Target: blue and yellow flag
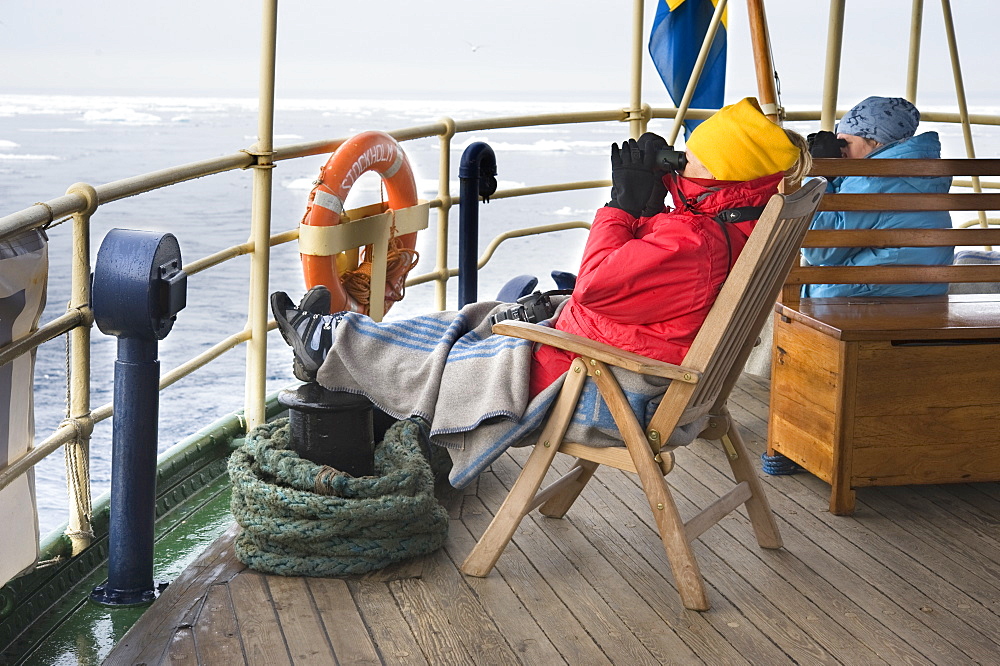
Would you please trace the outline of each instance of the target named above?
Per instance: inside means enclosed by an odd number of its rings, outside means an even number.
[[[662,0],[658,5],[652,27],[648,46],[651,58],[675,105],[679,105],[691,75],[718,0]],[[723,105],[727,47],[726,26],[726,12],[724,12],[710,50],[698,84],[690,104],[690,108],[719,108]],[[702,121],[690,120],[685,122],[687,135]]]

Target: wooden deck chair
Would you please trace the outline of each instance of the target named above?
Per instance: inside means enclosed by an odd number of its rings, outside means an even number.
[[[521,322],[499,322],[493,332],[547,344],[578,354],[543,428],[538,441],[504,503],[460,569],[467,575],[488,576],[524,516],[539,505],[545,516],[563,517],[597,468],[602,464],[636,473],[652,510],[684,606],[692,610],[709,609],[704,583],[690,543],[731,511],[745,504],[760,547],[781,548],[779,530],[726,402],[766,317],[772,314],[774,303],[825,189],[826,181],[815,177],[792,195],[776,195],[770,200],[681,366],[665,363],[547,327]],[[709,414],[708,427],[698,436],[721,441],[737,481],[733,489],[685,522],[680,516],[664,476],[673,468],[673,447],[662,445],[677,426],[690,423]],[[594,447],[562,440],[587,378],[591,376],[614,418],[625,447]],[[672,380],[646,429],[634,414],[608,365]],[[539,492],[539,486],[558,451],[578,458],[570,472]]]

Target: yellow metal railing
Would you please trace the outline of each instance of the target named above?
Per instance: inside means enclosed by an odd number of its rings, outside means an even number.
[[[90,217],[105,203],[175,185],[196,178],[239,169],[253,169],[255,178],[268,177],[274,162],[324,154],[335,150],[345,139],[337,139],[278,147],[264,154],[258,149],[166,169],[96,187],[80,184],[72,186],[64,196],[0,218],[0,237],[71,216],[74,241],[71,302],[66,314],[52,320],[27,337],[0,349],[0,365],[60,335],[69,333],[71,366],[67,380],[69,398],[68,417],[57,430],[20,460],[0,472],[1,489],[45,457],[65,445],[71,468],[66,471],[70,483],[82,485],[71,490],[71,497],[80,497],[71,511],[69,530],[76,552],[89,544],[89,496],[84,484],[89,453],[89,438],[95,424],[112,416],[111,403],[91,409],[89,388],[91,311],[89,287]],[[439,137],[439,181],[437,197],[427,203],[438,211],[436,263],[432,271],[408,278],[407,287],[435,281],[436,308],[444,309],[448,283],[459,271],[448,265],[449,209],[460,201],[450,193],[452,139],[458,134],[501,128],[606,122],[632,122],[636,116],[624,108],[576,113],[531,115],[463,121],[446,118],[432,124],[389,131],[399,141]],[[161,376],[162,390],[244,343],[260,343],[251,356],[262,360],[248,365],[248,385],[252,375],[264,376],[262,355],[266,348],[266,332],[276,325],[264,313],[262,325],[252,303],[267,304],[267,275],[252,286],[247,326]],[[183,269],[192,276],[241,256],[256,256],[255,247],[273,247],[298,240],[297,228],[250,240],[188,263]],[[529,186],[499,190],[490,198],[497,200],[551,193],[609,187],[610,181],[603,179]],[[477,262],[479,269],[487,265],[502,242],[515,238],[590,226],[582,221],[522,228],[501,234],[490,241]],[[638,114],[644,118],[676,118],[678,109],[642,107]],[[925,120],[941,122],[962,122],[958,114],[926,113]],[[786,112],[786,120],[818,120],[821,112]],[[1000,125],[1000,117],[975,115],[964,118],[975,124]],[[707,117],[711,111],[691,110],[688,117]],[[250,415],[253,400],[248,389],[246,414]],[[258,262],[254,268],[259,274],[267,263]],[[982,187],[1000,187],[999,183],[981,183]],[[972,186],[964,181],[956,181],[955,186]],[[245,416],[245,426],[252,427],[251,419]],[[980,219],[965,225],[983,224]]]
[[[29,228],[46,227],[70,217],[73,221],[72,296],[67,313],[43,325],[39,330],[0,349],[0,365],[54,338],[68,333],[71,363],[68,375],[68,417],[53,433],[22,458],[0,472],[0,489],[6,486],[46,456],[65,446],[73,497],[68,530],[77,552],[89,543],[89,485],[87,481],[89,438],[95,424],[113,415],[111,403],[94,408],[90,405],[90,332],[93,320],[90,304],[90,217],[104,204],[198,178],[241,169],[253,170],[253,220],[249,240],[189,263],[183,269],[192,276],[246,254],[252,258],[247,326],[161,376],[161,390],[242,344],[247,342],[247,379],[244,425],[249,428],[263,420],[266,332],[275,326],[267,317],[268,280],[270,247],[298,240],[298,229],[271,234],[269,217],[272,168],[277,162],[331,153],[345,140],[341,138],[277,147],[272,146],[274,55],[276,2],[265,2],[264,43],[261,60],[261,99],[257,145],[234,154],[157,171],[94,187],[82,184],[72,186],[65,195],[0,218],[0,239]],[[703,119],[712,111],[686,108],[689,94],[681,108],[653,108],[642,102],[642,64],[645,33],[643,26],[644,0],[633,0],[633,36],[629,104],[626,108],[559,114],[528,115],[459,121],[447,117],[430,124],[389,131],[400,142],[438,137],[438,196],[428,203],[438,214],[435,267],[429,272],[408,278],[407,285],[435,282],[435,306],[444,310],[448,282],[458,271],[448,266],[449,216],[458,199],[450,192],[452,142],[457,134],[497,129],[608,122],[628,123],[631,137],[639,137],[651,119],[674,119],[676,129],[684,118]],[[830,130],[835,119],[836,91],[844,2],[835,0],[832,4],[826,85],[822,111],[784,111],[770,89],[760,91],[768,113],[780,114],[780,121],[821,121]],[[942,0],[959,101],[959,113],[924,112],[922,121],[961,123],[971,152],[970,124],[1000,125],[1000,116],[967,113],[948,0]],[[492,196],[494,200],[609,186],[608,180],[580,181],[500,190]],[[499,245],[512,238],[590,226],[583,221],[512,230],[493,238],[477,262],[480,269],[488,263]],[[766,66],[758,69],[758,82],[774,84],[762,7],[752,18],[755,45],[766,57]],[[916,61],[913,46],[907,92],[915,96]],[[914,44],[919,40],[919,15],[922,3],[914,2]],[[712,26],[717,26],[726,2],[719,2]],[[977,224],[997,224],[983,213]],[[1000,186],[983,182],[982,187]]]

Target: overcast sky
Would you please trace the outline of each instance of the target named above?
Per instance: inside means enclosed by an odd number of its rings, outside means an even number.
[[[344,95],[506,97],[514,90],[544,96],[569,91],[627,100],[631,2],[627,0],[511,0],[489,3],[472,0],[403,1],[399,0],[283,0],[279,7],[278,95],[286,97],[335,97]],[[261,4],[252,0],[170,0],[163,2],[51,0],[4,0],[0,21],[0,93],[256,96]],[[911,0],[847,0],[847,50],[844,55],[840,106],[847,107],[868,94],[903,95]],[[815,99],[822,84],[829,4],[827,0],[767,0],[767,12],[785,104]],[[996,0],[956,0],[954,9],[970,105],[997,102],[996,47],[1000,5]],[[926,101],[954,90],[944,38],[940,3],[927,0],[920,93]],[[730,2],[728,102],[755,92],[744,1]],[[645,68],[651,91],[661,90],[647,58]],[[650,27],[656,3],[646,0],[646,33]]]

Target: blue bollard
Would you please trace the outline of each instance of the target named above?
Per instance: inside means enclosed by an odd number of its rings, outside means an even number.
[[[159,379],[158,342],[169,333],[177,314],[186,304],[186,274],[182,271],[179,246],[174,235],[114,228],[106,236],[98,253],[93,279],[92,300],[95,320],[101,332],[118,337],[118,357],[115,363],[112,451],[111,513],[109,529],[108,583],[96,587],[91,594],[92,601],[109,606],[133,606],[152,602],[167,584],[153,581],[153,543],[155,514]]]
[[[497,188],[496,174],[497,170],[495,155],[491,147],[483,142],[475,142],[466,148],[462,156],[459,171],[460,185],[459,238],[459,273],[458,278],[459,308],[478,300],[478,228],[479,224],[478,207],[480,195],[486,203]]]

